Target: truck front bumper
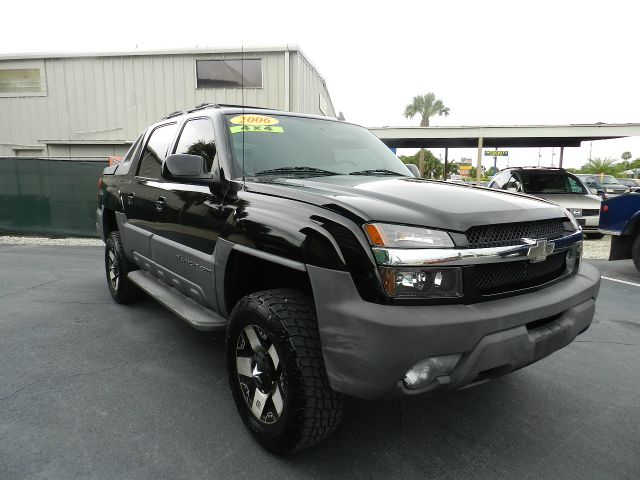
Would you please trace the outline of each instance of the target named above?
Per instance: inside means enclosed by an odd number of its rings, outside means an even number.
[[[597,232],[599,224],[599,214],[598,216],[578,217],[579,224],[585,222],[582,226],[583,231],[588,232]]]
[[[371,399],[444,390],[454,390],[485,381],[535,362],[570,343],[592,323],[601,276],[596,268],[583,263],[576,275],[539,291],[470,305],[401,306],[370,303],[361,299],[349,273],[308,266],[318,317],[318,323],[328,377],[332,388],[347,395],[365,399]],[[431,357],[461,354],[461,359],[449,375],[441,376],[420,390],[410,390],[403,383],[404,376],[417,362]]]

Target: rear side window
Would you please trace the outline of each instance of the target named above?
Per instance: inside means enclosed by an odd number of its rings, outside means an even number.
[[[186,122],[181,133],[175,152],[177,154],[186,154],[202,156],[205,160],[207,166],[207,170],[211,171],[216,152],[215,140],[213,124],[209,118],[193,119]]]
[[[513,191],[517,192],[521,191],[521,183],[518,178],[516,174],[512,174],[508,180],[502,187],[503,190]]]
[[[162,163],[166,156],[169,147],[174,137],[177,125],[173,123],[160,126],[154,129],[143,151],[137,175],[140,177],[158,179],[160,175]]]
[[[507,182],[511,176],[511,172],[507,170],[508,171],[503,171],[501,172],[493,179],[491,187],[492,188],[502,189],[503,187]]]
[[[115,173],[117,175],[124,175],[128,174],[131,165],[132,159],[137,158],[141,148],[143,136],[140,136],[128,151],[118,167]]]

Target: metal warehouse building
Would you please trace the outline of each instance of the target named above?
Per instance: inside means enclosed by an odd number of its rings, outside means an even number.
[[[111,53],[7,55],[0,56],[0,156],[103,156],[124,154],[131,143],[147,125],[177,110],[186,110],[202,103],[242,104],[329,116],[336,115],[324,80],[298,48],[288,47],[215,50],[195,50]]]

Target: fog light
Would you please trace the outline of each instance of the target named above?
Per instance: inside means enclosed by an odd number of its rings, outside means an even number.
[[[426,358],[417,363],[407,372],[403,381],[405,386],[410,389],[416,390],[426,386],[440,376],[449,375],[453,370],[461,358],[461,354],[456,354]]]
[[[572,273],[578,268],[580,261],[580,248],[574,247],[567,251],[566,256],[566,265],[567,273]]]

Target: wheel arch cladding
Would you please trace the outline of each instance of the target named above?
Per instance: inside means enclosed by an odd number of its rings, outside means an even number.
[[[272,289],[288,288],[300,291],[312,296],[311,284],[307,272],[252,255],[244,251],[231,249],[226,260],[221,284],[222,288],[218,290],[219,295],[218,299],[221,313],[229,314],[240,299],[249,294]]]

